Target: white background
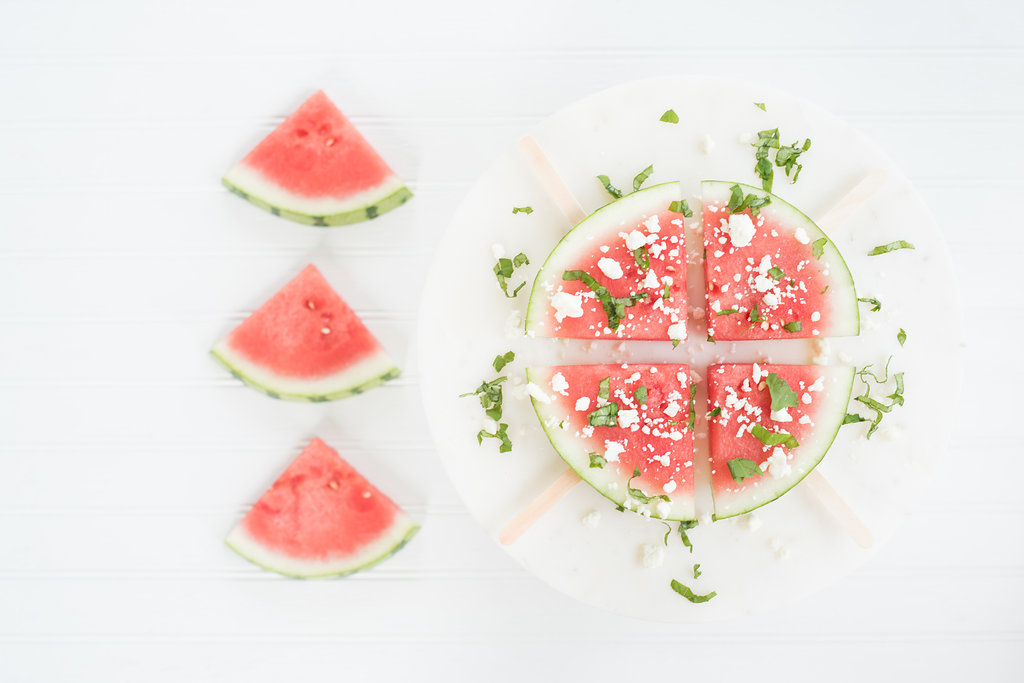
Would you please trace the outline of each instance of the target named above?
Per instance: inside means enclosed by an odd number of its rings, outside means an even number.
[[[1019,490],[1022,448],[1010,389],[1024,380],[1013,349],[1024,327],[1018,282],[1024,247],[1020,206],[1024,161],[1024,10],[1015,2],[854,3],[672,2],[559,4],[548,3],[274,3],[0,2],[0,681],[297,680],[309,676],[444,680],[739,678],[853,680],[1018,681],[1024,678],[1024,507]],[[963,393],[947,417],[957,423],[949,465],[913,520],[858,573],[781,613],[713,626],[676,627],[616,617],[576,604],[525,573],[484,535],[456,497],[430,444],[418,398],[415,331],[417,295],[437,239],[472,180],[533,122],[600,88],[644,76],[671,73],[741,75],[793,91],[850,119],[889,151],[929,202],[952,249],[963,297],[968,343]],[[311,435],[319,433],[425,525],[419,537],[387,565],[342,581],[295,582],[261,572],[221,545],[223,536]],[[209,346],[312,258],[407,370],[403,379],[365,395],[326,406],[273,402],[230,379],[207,354]],[[259,211],[220,189],[219,176],[312,91],[323,87],[417,192],[412,203],[371,223],[330,230],[301,227]]]

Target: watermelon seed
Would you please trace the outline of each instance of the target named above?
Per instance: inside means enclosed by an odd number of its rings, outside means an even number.
[[[329,483],[330,488],[337,490],[339,487],[337,482],[332,480]]]
[[[307,300],[306,304],[309,309],[311,310],[315,310],[315,305],[313,301],[311,300]]]
[[[363,498],[366,499],[370,498],[371,494],[369,491],[364,491],[362,495]]]
[[[328,138],[325,142],[325,146],[329,147],[335,144],[335,140],[332,136],[332,138]]]
[[[331,330],[327,327],[323,327],[322,329],[321,327],[321,333],[325,335],[330,334]]]

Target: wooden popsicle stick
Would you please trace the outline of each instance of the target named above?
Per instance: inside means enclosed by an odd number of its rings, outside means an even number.
[[[552,199],[573,226],[585,217],[584,210],[554,168],[547,156],[534,138],[527,136],[520,140],[520,147]],[[512,544],[582,480],[573,469],[567,468],[558,478],[499,532],[499,542],[506,546]],[[813,470],[805,479],[824,507],[836,518],[851,537],[861,548],[873,546],[873,535],[820,472]],[[824,214],[820,222],[838,224],[848,216],[856,206],[874,195],[886,180],[886,171],[879,169],[865,177]]]
[[[532,169],[555,203],[571,225],[575,225],[587,217],[584,210],[556,170],[543,150],[532,136],[525,136],[520,141],[520,149],[530,164]]]
[[[838,202],[828,209],[817,222],[818,226],[837,227],[847,220],[856,208],[876,194],[884,185],[887,179],[887,172],[883,169],[877,169],[866,176],[845,194]]]
[[[505,526],[499,534],[499,542],[503,545],[509,545],[515,542],[526,531],[530,528],[573,488],[582,480],[573,469],[567,468],[553,483]]]
[[[872,547],[874,543],[873,535],[844,499],[839,495],[821,472],[817,469],[813,469],[804,479],[810,489],[818,498],[859,547],[866,549]]]

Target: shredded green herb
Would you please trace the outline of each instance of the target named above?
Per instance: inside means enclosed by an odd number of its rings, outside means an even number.
[[[627,490],[630,497],[642,504],[647,504],[654,500],[659,499],[667,502],[671,502],[669,496],[663,494],[652,496],[648,496],[641,490],[630,486],[633,479],[641,475],[640,468],[635,466],[632,475],[627,482]]]
[[[794,407],[798,407],[799,403],[798,395],[794,392],[785,380],[776,373],[769,373],[766,379],[766,383],[768,387],[771,399],[770,411],[774,413],[785,408]]]
[[[562,279],[568,281],[581,281],[592,290],[600,302],[608,320],[609,329],[616,330],[625,316],[625,308],[636,305],[637,301],[648,298],[648,294],[645,292],[627,297],[612,297],[607,288],[587,272],[580,270],[567,270],[562,274]]]
[[[828,238],[822,237],[812,242],[812,253],[815,259],[819,261],[823,254],[824,248],[828,241]]]
[[[650,267],[650,256],[646,245],[638,248],[632,251],[632,254],[637,265],[641,271],[647,271]]]
[[[504,423],[500,423],[496,432],[492,433],[481,429],[477,434],[478,445],[482,445],[483,438],[494,438],[500,440],[499,453],[510,452],[512,449],[512,444],[507,434],[508,424]]]
[[[871,305],[870,311],[877,312],[881,310],[882,306],[881,302],[875,298],[858,298],[858,302],[862,302]]]
[[[496,421],[500,419],[502,415],[502,408],[503,396],[501,384],[507,380],[506,376],[501,376],[489,382],[485,380],[475,391],[460,395],[459,397],[464,397],[477,395],[487,417]]]
[[[916,249],[916,247],[910,242],[903,240],[898,240],[884,245],[876,246],[868,252],[869,256],[879,255],[902,249]]]
[[[622,191],[616,188],[611,184],[609,176],[605,175],[598,175],[597,178],[602,184],[607,192],[613,197],[617,199],[622,197],[623,195]]]
[[[783,271],[777,266],[773,266],[768,270],[768,274],[774,279],[778,281],[782,280],[785,275]]]
[[[533,213],[533,208],[529,206],[523,207],[513,207],[512,212],[514,214],[524,213],[528,215]]]
[[[683,216],[688,218],[693,216],[693,212],[689,206],[687,201],[685,200],[672,201],[669,206],[669,211],[682,214]]]
[[[787,332],[794,333],[802,331],[802,325],[801,321],[792,321],[783,325],[783,327]]]
[[[718,594],[713,591],[704,595],[695,594],[692,590],[683,584],[673,579],[671,582],[671,588],[677,593],[685,598],[692,603],[702,603],[707,602],[716,596]]]
[[[654,171],[653,165],[650,165],[635,176],[633,183],[633,187],[634,191],[639,191],[642,186],[650,177]]]
[[[793,436],[786,432],[773,432],[760,425],[754,424],[751,430],[751,434],[765,445],[769,446],[782,445],[790,449],[795,448],[800,445]]]
[[[755,323],[762,322],[762,318],[759,311],[758,305],[755,303],[749,314],[748,318],[750,322]]]
[[[700,563],[695,563],[692,568],[693,578],[696,579],[701,576],[702,572],[700,568]]]
[[[602,455],[596,452],[590,452],[589,454],[590,468],[603,468],[607,463],[606,458]]]
[[[715,313],[717,318],[724,315],[729,315],[737,313],[739,309],[732,308],[727,309],[723,309]]]
[[[679,121],[678,115],[674,111],[673,109],[669,109],[663,113],[659,120],[662,122],[673,124],[677,124]]]
[[[515,355],[513,351],[509,351],[504,354],[496,356],[492,364],[493,367],[496,372],[500,372],[505,366],[514,361]]]
[[[755,102],[754,105],[763,111],[766,111],[766,107],[765,103],[761,102]]]
[[[678,531],[682,542],[689,550],[692,555],[693,552],[693,545],[686,532],[696,527],[699,523],[695,520],[683,520],[679,522]]]
[[[508,279],[511,278],[515,269],[529,264],[529,260],[524,253],[519,253],[513,259],[503,258],[499,258],[493,270],[500,287],[507,298],[514,298],[526,283],[524,282],[517,286],[513,291],[511,295],[508,292]]]
[[[696,416],[695,406],[696,386],[691,383],[689,389],[689,416],[687,426],[688,430],[692,432],[694,431],[695,423],[695,414]]]
[[[904,329],[900,328],[897,334],[897,339],[901,347],[903,347],[907,339],[907,335]]]
[[[748,193],[744,195],[742,187],[738,184],[734,184],[730,189],[731,193],[727,207],[732,214],[740,213],[749,208],[753,217],[757,217],[761,208],[770,204],[771,200],[769,196],[760,197],[752,193]]]
[[[619,406],[616,402],[612,402],[600,407],[588,414],[588,424],[595,427],[602,426],[612,427],[617,426],[617,417]]]
[[[758,465],[752,460],[742,457],[738,457],[727,460],[727,465],[731,476],[736,483],[742,483],[745,478],[756,476],[760,476],[763,474]]]
[[[889,368],[892,358],[891,355],[885,364],[883,376],[879,377],[872,369],[872,365],[866,366],[856,373],[866,388],[864,393],[853,399],[875,413],[874,417],[870,420],[859,415],[847,413],[842,424],[851,424],[861,422],[871,422],[866,436],[869,440],[877,430],[885,414],[889,413],[896,407],[904,405],[904,372],[894,373],[890,381]],[[872,390],[872,382],[879,387],[883,387],[891,381],[895,382],[895,390],[884,398],[890,400],[887,404],[871,396]]]
[[[708,413],[708,417],[711,418],[720,416],[722,412],[722,408],[719,406],[717,406]]]
[[[640,385],[634,392],[634,396],[639,404],[644,405],[646,404],[648,396],[648,392],[645,385]]]

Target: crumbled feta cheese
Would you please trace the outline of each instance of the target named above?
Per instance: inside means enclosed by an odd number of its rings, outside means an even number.
[[[812,312],[811,316],[810,317],[812,322],[816,322],[820,321],[821,317],[821,316],[820,312]]]
[[[677,484],[674,480],[670,480],[663,485],[663,490],[666,494],[670,494],[677,488]]]
[[[639,423],[639,415],[637,410],[619,410],[617,414],[618,425],[622,428],[628,428]]]
[[[766,376],[766,372],[765,374],[757,363],[753,363],[752,372],[752,379],[755,384],[760,383],[762,377]]]
[[[658,568],[664,563],[665,553],[665,547],[660,544],[646,544],[641,547],[641,560],[643,567],[650,569]]]
[[[744,516],[744,521],[749,531],[754,532],[758,531],[763,525],[762,519],[752,513]]]
[[[807,244],[810,242],[809,237],[805,229],[801,226],[796,228],[794,235],[797,241],[802,244]]]
[[[529,382],[526,386],[526,390],[529,396],[542,403],[550,403],[551,399],[539,386],[532,382]]]
[[[671,418],[676,416],[680,412],[680,407],[678,403],[673,401],[668,404],[664,410],[664,414]]]
[[[643,281],[643,286],[649,289],[659,289],[661,285],[659,280],[657,276],[653,270],[648,270],[644,280]]]
[[[667,518],[671,512],[672,504],[664,501],[659,501],[655,507],[655,511],[657,515],[662,518]]]
[[[605,440],[605,451],[604,456],[607,461],[612,462],[617,462],[619,459],[619,455],[625,451],[625,448],[622,443],[609,440]]]
[[[812,420],[811,420],[810,416],[805,414],[800,417],[798,421],[801,424],[807,425],[808,424],[812,424]]]
[[[669,339],[674,341],[679,340],[681,341],[686,339],[687,333],[685,322],[678,322],[669,326],[667,331]]]
[[[569,385],[564,376],[561,372],[557,372],[552,376],[550,384],[553,392],[566,396],[568,395],[568,389]]]
[[[791,475],[792,469],[788,462],[785,451],[781,447],[776,447],[767,459],[768,471],[773,478],[778,479]]]
[[[598,262],[599,269],[609,278],[613,280],[619,279],[622,277],[623,273],[621,266],[617,261],[609,258],[601,258]]]
[[[805,404],[809,404],[812,402],[812,398],[809,393],[805,392],[804,392],[801,397],[802,402]]]
[[[791,422],[792,418],[788,412],[788,408],[782,408],[781,410],[775,411],[770,414],[772,420],[779,422]]]
[[[596,529],[599,524],[601,514],[597,511],[591,511],[582,517],[580,521],[583,526],[590,529]]]
[[[709,155],[715,146],[715,142],[709,134],[705,133],[702,137],[700,141],[700,146],[701,152],[705,155]]]
[[[652,233],[656,233],[660,232],[659,216],[655,214],[646,219],[642,224]]]
[[[760,274],[755,277],[754,286],[755,290],[761,293],[771,290],[776,285],[775,280],[767,276],[761,275]]]
[[[493,258],[498,259],[502,258],[506,256],[506,250],[504,246],[500,243],[496,243],[491,246]]]
[[[775,307],[779,305],[780,301],[778,295],[772,292],[767,292],[762,300],[763,304],[768,307]]]
[[[625,242],[628,249],[633,250],[637,249],[646,245],[646,237],[638,230],[634,230],[625,236]]]
[[[566,317],[575,318],[583,317],[582,298],[580,294],[572,294],[563,291],[559,291],[550,297],[551,303],[555,310],[555,318],[557,322],[562,322]]]
[[[727,224],[723,229],[729,236],[732,246],[737,247],[744,247],[749,245],[756,233],[756,229],[750,217],[746,214],[731,214]]]
[[[820,391],[824,388],[824,376],[819,376],[808,388],[808,390],[813,392]]]
[[[578,399],[575,404],[575,411],[585,411],[589,409],[590,403],[590,398],[585,396]]]

